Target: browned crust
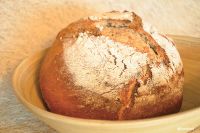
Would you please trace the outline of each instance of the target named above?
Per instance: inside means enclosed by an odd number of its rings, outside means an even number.
[[[128,113],[125,119],[137,119],[146,118],[164,115],[178,112],[180,109],[182,104],[183,94],[182,86],[184,81],[183,76],[184,74],[182,69],[182,71],[179,75],[178,71],[175,75],[174,74],[167,85],[157,86],[156,86],[152,88],[148,91],[145,90],[145,92],[137,92],[137,94],[134,100],[136,102],[135,103],[131,111],[131,112]]]
[[[88,32],[88,34],[96,36],[103,35],[107,36],[116,41],[126,44],[135,48],[141,52],[147,52],[149,57],[152,61],[156,59],[158,63],[164,61],[165,65],[169,65],[169,60],[165,52],[155,41],[150,35],[143,30],[141,18],[133,13],[134,18],[134,24],[128,21],[114,20],[109,20],[104,23],[114,28],[106,28],[102,31],[95,27],[95,22],[88,19],[82,19],[71,24],[59,33],[53,46],[48,52],[42,64],[40,72],[40,85],[43,97],[48,106],[51,111],[60,114],[75,117],[94,119],[120,120],[145,118],[178,112],[180,109],[182,101],[183,69],[181,74],[177,73],[174,74],[167,85],[161,86],[156,86],[144,90],[140,89],[140,83],[135,79],[130,80],[128,84],[119,90],[119,98],[113,99],[108,99],[99,94],[87,90],[79,86],[75,86],[72,79],[73,79],[72,75],[67,70],[63,58],[63,41],[67,41],[69,46],[72,45],[80,32]],[[147,81],[153,77],[149,65],[143,67],[144,71],[143,76],[141,79],[145,85]],[[156,53],[148,47],[147,43],[151,43],[156,49]],[[121,22],[124,27],[116,28],[113,26],[119,26]],[[120,36],[128,36],[124,39],[120,38]]]

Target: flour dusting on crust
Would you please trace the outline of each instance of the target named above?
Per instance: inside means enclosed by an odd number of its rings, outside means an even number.
[[[80,33],[78,38],[74,44],[66,49],[64,54],[64,58],[69,70],[72,74],[76,85],[81,86],[85,88],[100,94],[107,94],[108,96],[113,95],[118,95],[116,94],[110,94],[106,93],[109,92],[113,89],[119,88],[130,80],[133,76],[137,78],[137,74],[142,71],[141,67],[146,65],[148,61],[147,53],[136,52],[134,48],[120,43],[119,42],[115,42],[107,37],[101,36],[96,37],[94,36],[90,36],[86,33]]]
[[[102,35],[97,36],[91,35],[87,32],[80,33],[73,45],[68,46],[69,41],[64,41],[64,60],[69,72],[72,74],[73,80],[75,85],[79,86],[108,98],[115,98],[119,96],[118,88],[123,88],[132,78],[136,79],[139,84],[140,82],[140,87],[148,85],[151,89],[155,86],[167,85],[170,79],[177,71],[180,72],[182,71],[182,63],[178,52],[176,48],[173,44],[171,40],[164,36],[158,33],[154,27],[147,23],[143,22],[143,29],[152,36],[152,37],[164,50],[170,61],[169,66],[164,63],[164,61],[159,62],[159,64],[149,59],[148,53],[143,52],[139,51],[135,48],[129,45],[118,42],[113,40],[106,36]],[[110,12],[95,16],[90,16],[89,19],[96,21],[103,19],[130,20],[131,22],[133,19],[133,14],[130,12]],[[143,84],[142,78],[145,74],[143,68],[149,66],[152,76],[147,78],[148,81],[147,84]],[[97,28],[102,32],[104,27],[99,23],[95,23]],[[146,48],[150,49],[147,44]]]
[[[181,70],[182,70],[182,62],[179,54],[171,39],[168,38],[164,35],[159,34],[156,29],[155,27],[154,27],[150,24],[146,22],[143,22],[143,27],[146,32],[150,34],[153,38],[165,51],[170,61],[170,65],[174,72],[178,69]]]
[[[151,66],[152,76],[152,82],[154,86],[160,85],[164,85],[167,84],[170,78],[176,71],[180,73],[182,71],[183,65],[179,54],[171,39],[170,39],[165,36],[158,33],[155,27],[154,27],[150,24],[146,22],[143,22],[143,29],[152,36],[155,41],[164,49],[168,57],[170,62],[169,64],[171,68],[172,69],[167,68],[163,63],[158,66],[154,65],[149,65]]]
[[[152,34],[152,36],[155,40],[165,51],[170,61],[170,65],[174,72],[179,68],[177,67],[181,67],[181,71],[182,69],[182,64],[180,56],[176,48],[171,41],[162,35],[155,32],[155,33]]]

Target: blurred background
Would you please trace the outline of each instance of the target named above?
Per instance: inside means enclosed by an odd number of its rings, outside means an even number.
[[[157,29],[163,33],[169,34],[200,37],[200,0],[15,0],[0,0],[0,133],[51,133],[56,132],[41,122],[24,107],[20,103],[16,98],[12,90],[11,79],[14,68],[19,64],[22,59],[34,53],[51,45],[57,33],[71,22],[80,18],[86,16],[99,12],[115,10],[125,10],[134,11],[146,21],[157,27]]]

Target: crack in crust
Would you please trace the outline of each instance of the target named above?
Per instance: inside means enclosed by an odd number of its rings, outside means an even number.
[[[124,62],[124,60],[121,61],[124,66],[123,65],[123,70],[121,72],[119,76],[121,77],[124,72],[127,68],[127,66]]]
[[[126,119],[126,115],[130,110],[131,108],[134,104],[134,94],[137,89],[139,86],[139,84],[136,79],[131,79],[133,80],[130,80],[128,85],[123,88],[120,93],[120,98],[121,98],[120,100],[122,104],[122,105],[118,112],[118,120],[122,120]]]
[[[140,86],[148,84],[147,83],[147,81],[152,79],[152,74],[149,64],[145,65],[147,66],[142,67],[143,71],[145,71],[145,72],[142,77],[141,79],[138,79],[140,80],[134,78],[130,80],[128,84],[123,88],[122,89],[119,95],[120,95],[120,101],[122,104],[122,105],[118,112],[118,120],[122,120],[127,119],[126,113],[127,115],[131,109],[134,105],[135,99],[137,95],[137,90]]]

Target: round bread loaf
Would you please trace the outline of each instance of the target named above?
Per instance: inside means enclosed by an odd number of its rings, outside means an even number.
[[[116,120],[126,120],[153,117],[178,112],[182,103],[183,91],[182,89],[184,77],[182,61],[176,48],[172,40],[164,35],[160,34],[150,25],[142,21],[141,18],[134,13],[125,11],[123,12],[112,11],[107,13],[99,14],[85,18],[79,20],[70,24],[58,34],[54,43],[43,60],[40,72],[40,86],[43,97],[50,111],[59,114],[74,117],[93,119]]]

